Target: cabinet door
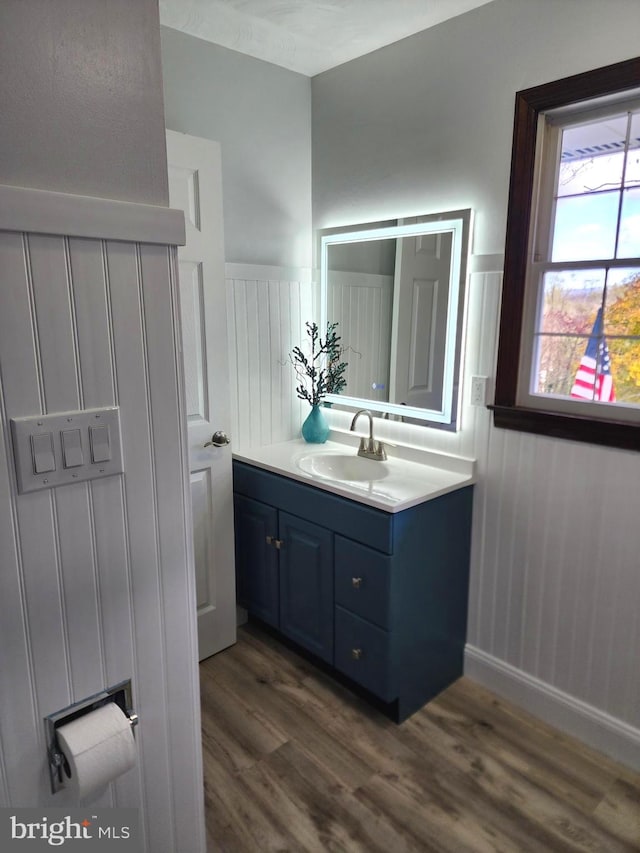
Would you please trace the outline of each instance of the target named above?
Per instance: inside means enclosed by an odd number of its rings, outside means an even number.
[[[278,525],[277,510],[265,504],[239,495],[234,495],[237,592],[237,601],[254,615],[277,628],[279,623],[279,609],[278,552],[273,544],[269,544],[268,539],[277,537]]]
[[[281,512],[280,517],[279,537],[282,542],[280,553],[280,630],[291,639],[329,663],[333,661],[333,533],[314,524]]]

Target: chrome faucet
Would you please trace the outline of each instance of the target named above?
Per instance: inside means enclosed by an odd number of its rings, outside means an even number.
[[[361,437],[357,455],[366,458],[372,459],[378,461],[385,461],[387,456],[384,444],[380,441],[374,440],[373,433],[373,417],[371,411],[367,410],[359,410],[354,416],[350,428],[351,432],[355,430],[355,426],[359,416],[363,414],[367,416],[369,420],[369,438]]]

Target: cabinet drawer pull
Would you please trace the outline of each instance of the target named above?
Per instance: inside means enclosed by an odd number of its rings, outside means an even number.
[[[353,588],[357,589],[361,588],[363,580],[362,577],[352,577],[352,584]]]
[[[351,655],[354,660],[360,660],[362,657],[363,653],[361,648],[353,648],[351,651]]]

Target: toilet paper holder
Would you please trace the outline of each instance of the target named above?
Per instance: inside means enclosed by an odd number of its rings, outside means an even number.
[[[59,745],[56,732],[58,727],[66,724],[111,702],[116,703],[126,716],[132,728],[138,725],[138,716],[133,710],[131,680],[126,680],[98,693],[71,705],[45,717],[44,721],[47,750],[47,758],[50,774],[51,790],[54,794],[64,788],[65,784],[64,774],[70,776],[66,759]]]

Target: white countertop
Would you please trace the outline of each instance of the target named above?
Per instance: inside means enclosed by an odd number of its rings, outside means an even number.
[[[357,455],[357,447],[334,441],[328,441],[323,444],[310,444],[301,439],[271,445],[236,450],[233,454],[235,459],[391,513],[395,513],[471,484],[475,482],[475,460],[427,451],[412,455],[421,457],[420,461],[411,461],[394,456],[383,462],[371,462],[375,466],[383,466],[384,474],[383,479],[350,481],[327,479],[302,469],[297,462],[312,455],[333,454],[352,456]]]

